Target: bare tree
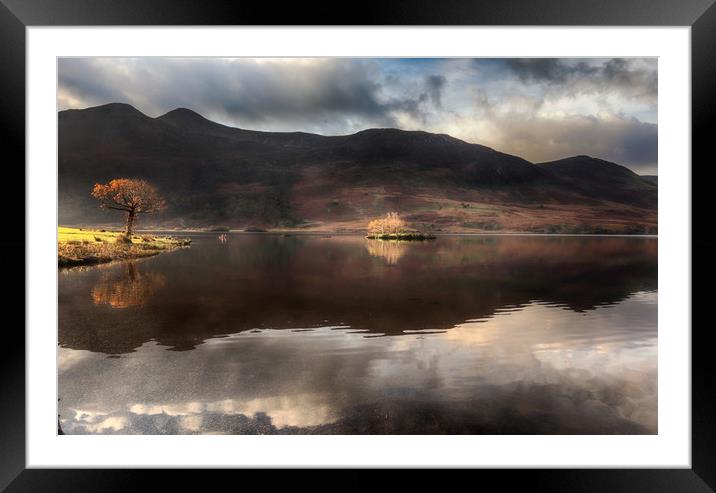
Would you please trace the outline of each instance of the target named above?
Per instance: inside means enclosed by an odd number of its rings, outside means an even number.
[[[127,212],[125,234],[130,237],[137,214],[157,212],[166,208],[166,204],[156,188],[144,180],[120,178],[112,180],[106,184],[96,183],[92,191],[92,196],[100,201],[100,207]]]
[[[371,234],[381,235],[388,234],[398,234],[406,231],[406,223],[399,216],[398,212],[390,212],[384,217],[370,221],[368,225],[368,232]]]

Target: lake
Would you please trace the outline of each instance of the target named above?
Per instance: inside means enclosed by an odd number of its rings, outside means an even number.
[[[367,240],[361,236],[233,234],[222,244],[215,234],[194,234],[191,247],[140,260],[59,271],[59,423],[66,434],[657,434],[657,239],[642,237],[512,236],[442,236],[430,242],[397,243]]]

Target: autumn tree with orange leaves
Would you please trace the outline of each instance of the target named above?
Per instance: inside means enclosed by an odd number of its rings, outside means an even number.
[[[138,214],[156,212],[166,208],[166,204],[156,188],[144,180],[121,178],[112,180],[105,184],[95,184],[91,195],[98,200],[103,208],[121,211],[127,213],[125,233],[128,237],[132,234],[134,222]]]

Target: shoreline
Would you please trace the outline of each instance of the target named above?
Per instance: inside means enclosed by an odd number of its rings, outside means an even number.
[[[272,235],[295,236],[366,236],[365,231],[318,231],[290,230],[254,231],[234,230],[218,232],[202,230],[174,230],[148,229],[139,231],[136,233],[149,234],[155,233],[159,234],[180,233],[190,235],[218,235],[222,234],[243,235]],[[631,237],[658,238],[658,234],[603,233],[546,233],[509,231],[499,232],[438,232],[428,234],[436,237],[461,236],[534,236],[557,237]]]
[[[93,229],[58,227],[57,245],[58,251],[58,268],[62,269],[80,266],[92,266],[117,261],[138,259],[150,257],[166,252],[186,247],[191,244],[191,239],[143,233],[138,231],[133,234],[128,242],[118,240],[125,235],[120,232],[101,229]]]

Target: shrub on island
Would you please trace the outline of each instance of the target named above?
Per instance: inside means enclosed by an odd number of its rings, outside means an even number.
[[[397,212],[390,212],[384,217],[370,221],[367,228],[367,239],[389,240],[406,241],[435,239],[434,235],[413,230],[407,227],[407,223],[401,218]]]

